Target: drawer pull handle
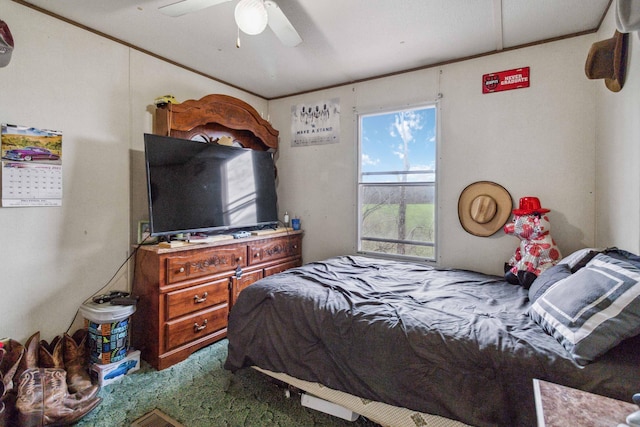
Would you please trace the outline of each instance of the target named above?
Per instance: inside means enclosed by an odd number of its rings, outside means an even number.
[[[196,294],[194,297],[194,303],[197,304],[205,302],[207,298],[208,294],[208,292],[205,292],[201,298]]]
[[[194,332],[198,332],[203,330],[206,328],[208,321],[206,318],[201,326],[197,323],[198,322],[194,323]]]
[[[242,262],[242,258],[243,259],[241,256],[236,259],[236,260],[238,263]]]
[[[181,268],[177,271],[180,273],[184,273],[185,269],[184,267],[179,267]]]
[[[259,257],[259,253],[256,252],[254,255],[254,258],[258,258]]]

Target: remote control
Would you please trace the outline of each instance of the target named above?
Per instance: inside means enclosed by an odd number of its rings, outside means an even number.
[[[105,294],[96,296],[92,298],[93,303],[102,304],[108,302],[109,302],[115,298],[125,297],[129,296],[129,292],[119,291],[112,291],[108,294]]]
[[[129,296],[131,297],[120,297],[114,298],[109,301],[111,305],[126,305],[124,306],[136,305],[138,301],[139,297]]]

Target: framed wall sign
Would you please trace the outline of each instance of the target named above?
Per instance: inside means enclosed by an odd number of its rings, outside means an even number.
[[[340,101],[338,97],[330,100],[323,100],[309,104],[299,104],[291,107],[291,127],[292,141],[291,146],[295,147],[325,144],[339,143],[340,129]]]

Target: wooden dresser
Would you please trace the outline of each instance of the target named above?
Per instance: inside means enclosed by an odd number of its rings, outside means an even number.
[[[140,297],[136,311],[132,317],[131,330],[131,345],[142,352],[142,358],[158,369],[163,369],[183,360],[195,351],[214,342],[226,337],[228,314],[240,291],[261,278],[301,265],[302,261],[301,250],[302,234],[299,230],[245,238],[220,241],[215,243],[188,245],[176,248],[161,248],[157,245],[141,246],[136,255],[133,288],[133,294]]]

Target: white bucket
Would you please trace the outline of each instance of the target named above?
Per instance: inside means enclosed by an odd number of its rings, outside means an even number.
[[[91,301],[80,306],[80,312],[85,319],[88,330],[91,362],[101,364],[106,364],[119,361],[126,357],[128,349],[128,338],[129,318],[135,311],[135,306],[130,306],[112,305],[107,303],[99,304]]]

